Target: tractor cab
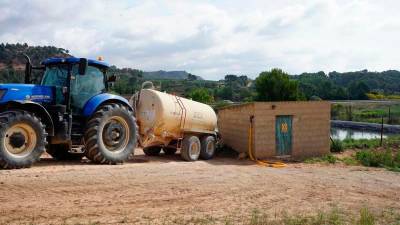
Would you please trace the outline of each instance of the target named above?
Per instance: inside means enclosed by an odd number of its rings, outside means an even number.
[[[51,58],[42,62],[44,69],[44,73],[41,81],[41,85],[54,87],[55,91],[55,95],[54,98],[55,104],[66,105],[72,110],[73,114],[78,115],[81,113],[87,101],[94,96],[106,92],[108,85],[106,74],[109,65],[101,61],[91,60],[82,60],[78,58]],[[66,94],[69,93],[69,98]]]

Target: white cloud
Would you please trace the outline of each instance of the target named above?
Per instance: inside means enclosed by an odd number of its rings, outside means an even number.
[[[76,56],[94,58],[101,55],[109,62],[120,67],[131,67],[146,70],[185,70],[209,79],[220,79],[227,73],[245,74],[255,77],[259,72],[275,67],[279,67],[291,73],[300,73],[306,71],[342,71],[367,69],[376,70],[399,69],[400,57],[398,43],[400,36],[400,19],[398,15],[400,2],[388,0],[384,1],[360,0],[284,0],[280,1],[264,0],[243,2],[238,0],[210,1],[186,1],[182,0],[170,1],[83,1],[73,0],[65,2],[45,0],[33,1],[12,1],[2,0],[0,4],[0,42],[26,42],[33,45],[53,45],[68,49]]]

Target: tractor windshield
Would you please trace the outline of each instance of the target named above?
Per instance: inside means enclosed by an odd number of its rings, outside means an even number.
[[[73,111],[78,112],[82,109],[87,101],[88,100],[95,95],[96,95],[105,91],[104,74],[102,70],[97,67],[89,65],[87,68],[85,75],[78,75],[78,65],[73,65],[72,68],[71,87],[70,91],[71,99],[71,104]],[[62,92],[62,87],[67,87],[67,82],[68,64],[58,64],[54,65],[51,65],[46,68],[42,81],[42,85],[51,86],[56,86],[56,100],[58,104],[64,104],[64,99]]]

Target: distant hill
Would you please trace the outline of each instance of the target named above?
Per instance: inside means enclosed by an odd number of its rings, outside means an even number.
[[[196,78],[196,80],[202,80],[204,79],[199,76],[193,75],[185,71],[170,71],[158,70],[160,71],[143,72],[143,77],[147,79],[157,80],[159,79],[178,80],[190,79],[190,76],[195,76],[191,78],[197,77]]]

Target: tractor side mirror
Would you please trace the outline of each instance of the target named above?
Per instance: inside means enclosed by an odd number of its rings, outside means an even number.
[[[85,75],[86,73],[86,72],[88,65],[88,60],[85,58],[80,58],[79,63],[78,71],[79,75]]]
[[[117,78],[116,75],[112,74],[114,75],[109,76],[107,80],[108,83],[112,83],[116,82]]]

